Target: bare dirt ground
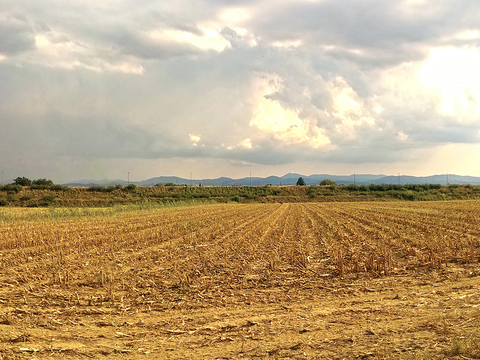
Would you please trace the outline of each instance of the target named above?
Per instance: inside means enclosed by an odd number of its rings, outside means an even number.
[[[325,205],[310,213],[312,205],[291,204],[242,207],[213,206],[194,209],[181,209],[85,219],[5,221],[0,227],[5,235],[0,247],[0,359],[69,358],[250,359],[254,358],[291,359],[397,359],[436,358],[467,359],[480,358],[480,265],[471,250],[478,245],[476,214],[458,214],[456,220],[434,222],[448,215],[449,209],[465,206],[457,204],[417,205],[401,209],[396,223],[387,214],[396,206],[390,205],[383,211],[384,223],[361,213],[376,205]],[[435,230],[435,240],[446,235],[469,241],[468,258],[457,257],[467,245],[453,253],[444,253],[445,247],[436,250],[445,257],[438,260],[422,241]],[[373,237],[366,234],[377,234],[383,245],[391,235],[392,264],[386,265],[385,256],[376,258],[377,266],[367,269],[373,255],[364,254],[365,262],[360,263],[352,256],[362,249],[377,251]],[[344,242],[340,264],[335,241]],[[284,248],[278,247],[280,243],[290,243]],[[379,224],[371,228],[373,219]],[[322,214],[318,218],[307,214]],[[362,247],[352,246],[359,241]]]

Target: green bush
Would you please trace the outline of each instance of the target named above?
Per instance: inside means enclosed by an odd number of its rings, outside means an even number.
[[[32,184],[31,187],[31,189],[46,190],[51,188],[51,186],[50,185],[40,184]]]
[[[43,200],[49,202],[53,201],[56,197],[56,195],[54,194],[49,194],[45,196],[44,195]]]
[[[33,182],[29,179],[25,177],[16,177],[18,178],[14,179],[14,184],[17,185],[26,186],[30,186],[32,183]]]
[[[210,194],[206,192],[201,192],[203,193],[195,193],[191,195],[195,198],[210,198],[211,195]]]
[[[329,179],[325,179],[321,181],[320,185],[323,186],[336,186],[336,183],[333,181]]]
[[[135,191],[136,187],[136,185],[134,184],[130,184],[126,186],[125,189],[130,192],[131,191]]]
[[[101,186],[92,186],[88,188],[89,191],[94,192],[105,192],[107,189],[105,187]]]
[[[50,186],[50,190],[59,191],[63,191],[71,189],[67,186],[60,185],[56,184]]]
[[[308,196],[312,198],[316,197],[318,195],[317,192],[317,188],[314,186],[310,186],[307,192],[307,196]]]
[[[32,199],[35,197],[31,194],[27,194],[23,196],[19,199],[22,201],[27,201]]]
[[[32,181],[32,185],[41,185],[50,186],[54,185],[53,181],[49,179],[37,179]]]
[[[7,200],[2,198],[1,200],[0,198],[0,206],[2,207],[8,205],[8,201]]]
[[[8,191],[7,194],[7,199],[10,200],[15,200],[16,198],[16,192],[14,191]]]
[[[16,193],[20,192],[23,188],[23,186],[19,185],[9,184],[2,187],[1,190],[9,192],[10,191],[12,191]]]

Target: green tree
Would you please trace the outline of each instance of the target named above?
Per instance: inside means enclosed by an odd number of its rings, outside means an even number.
[[[306,184],[303,178],[301,176],[297,181],[296,185],[299,186],[305,186]]]
[[[336,183],[333,181],[329,179],[325,179],[321,181],[320,185],[323,186],[336,186]]]
[[[134,184],[130,184],[128,185],[124,188],[128,191],[135,191],[136,187],[136,185]]]
[[[18,178],[14,179],[14,184],[24,186],[30,186],[32,183],[33,182],[29,179],[25,177],[16,177]]]
[[[32,185],[43,185],[50,186],[54,184],[52,180],[48,179],[37,179],[32,181]]]

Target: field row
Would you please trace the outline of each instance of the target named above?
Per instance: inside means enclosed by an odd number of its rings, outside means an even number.
[[[476,202],[439,202],[435,203],[339,203],[219,205],[162,209],[121,213],[102,217],[74,216],[61,220],[21,221],[7,222],[0,225],[0,268],[4,276],[7,269],[16,275],[15,281],[42,284],[56,284],[68,288],[83,286],[108,288],[110,293],[125,291],[126,286],[133,288],[166,288],[174,286],[196,288],[216,286],[228,281],[229,286],[241,288],[253,285],[271,286],[288,283],[292,284],[352,273],[367,273],[377,277],[418,267],[437,268],[449,262],[477,262],[480,251],[480,211]],[[0,281],[9,282],[10,276]]]
[[[154,354],[155,358],[217,358],[229,353],[232,358],[279,356],[303,358],[320,354],[326,358],[360,358],[376,356],[380,358],[408,358],[400,354],[412,352],[412,358],[423,358],[430,351],[442,359],[458,353],[474,359],[479,353],[471,339],[478,339],[478,255],[480,251],[480,209],[477,202],[402,203],[318,203],[217,205],[144,209],[137,207],[98,209],[3,209],[0,215],[0,358],[61,357],[97,357],[107,355],[124,358]]]

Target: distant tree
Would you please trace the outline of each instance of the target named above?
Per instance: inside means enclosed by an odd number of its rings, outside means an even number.
[[[30,186],[32,183],[33,182],[29,179],[25,177],[16,177],[18,178],[14,179],[14,184],[24,186]]]
[[[325,179],[321,181],[320,185],[323,186],[336,186],[336,183],[333,181],[329,179]]]
[[[134,191],[136,189],[136,185],[134,184],[130,184],[128,185],[124,188],[128,191]]]
[[[48,179],[37,179],[32,181],[32,185],[45,185],[50,186],[54,184],[52,180]]]
[[[297,181],[296,185],[299,186],[305,186],[306,184],[303,178],[301,176]]]

